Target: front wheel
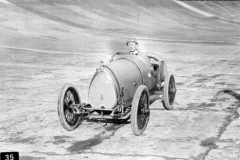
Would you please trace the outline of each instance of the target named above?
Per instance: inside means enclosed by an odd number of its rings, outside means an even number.
[[[75,115],[71,106],[72,105],[76,105],[81,104],[81,101],[78,92],[74,86],[70,84],[65,84],[59,93],[58,98],[58,111],[59,119],[62,125],[65,129],[69,131],[73,130],[79,126],[82,123],[83,119],[82,115]]]
[[[175,79],[173,73],[171,72],[169,72],[165,78],[164,83],[164,89],[163,102],[162,102],[165,109],[169,110],[173,109],[173,107],[176,91]]]
[[[149,104],[150,106],[149,99],[149,92],[147,87],[143,85],[140,85],[137,89],[134,95],[132,104],[131,113],[131,126],[133,134],[137,135],[138,136],[143,133],[147,125],[149,120],[150,113]]]

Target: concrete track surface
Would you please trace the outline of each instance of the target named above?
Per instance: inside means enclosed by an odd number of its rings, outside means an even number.
[[[163,0],[41,0],[0,0],[0,141],[0,151],[19,151],[21,160],[39,159],[75,159],[98,160],[114,159],[140,160],[144,159],[157,160],[240,160],[240,121],[239,117],[240,95],[240,1],[191,1]],[[102,60],[108,64],[110,55],[118,51],[126,51],[125,40],[130,37],[136,37],[139,41],[139,46],[142,51],[156,52],[164,58],[170,71],[174,72],[176,79],[178,91],[176,97],[174,109],[170,111],[165,110],[160,102],[155,102],[151,107],[151,114],[149,124],[142,136],[133,136],[130,123],[108,124],[97,122],[85,122],[75,130],[70,132],[63,129],[58,118],[57,109],[57,96],[64,83],[71,83],[76,86],[84,102],[88,102],[87,96],[89,81]]]

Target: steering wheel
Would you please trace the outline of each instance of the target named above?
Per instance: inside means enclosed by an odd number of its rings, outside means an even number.
[[[114,57],[117,55],[123,55],[127,53],[119,52],[117,52],[111,56],[110,61],[111,62],[112,62]]]

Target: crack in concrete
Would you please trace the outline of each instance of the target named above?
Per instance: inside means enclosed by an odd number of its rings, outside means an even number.
[[[115,153],[111,153],[95,152],[88,151],[85,151],[81,152],[81,154],[96,154],[109,156],[116,157],[125,157],[123,156],[132,157],[152,157],[165,158],[167,160],[176,160],[174,159],[188,160],[188,158],[187,158],[171,157],[158,155],[154,155],[148,154],[149,155],[133,154],[135,155],[129,154],[125,154]],[[58,153],[52,152],[38,152],[35,151],[31,153],[40,153],[45,155],[56,156],[63,156],[63,154],[56,154]],[[66,156],[72,155],[76,155],[80,153],[76,153],[75,154],[71,153],[67,154],[64,154]]]
[[[40,160],[45,159],[44,157],[40,157],[26,156],[21,156],[18,158],[25,160],[32,160],[32,159],[36,160]]]
[[[217,148],[216,142],[220,141],[220,138],[224,132],[225,132],[227,128],[231,123],[232,122],[236,119],[240,117],[239,113],[238,112],[238,107],[236,107],[235,109],[234,107],[233,113],[229,116],[225,117],[226,121],[221,128],[220,127],[219,134],[218,133],[217,137],[212,137],[210,142],[207,142],[207,144],[205,139],[205,144],[202,140],[202,145],[205,146],[209,146],[209,149],[205,152],[199,156],[194,159],[197,160],[205,160],[207,156],[211,151],[212,150]],[[208,138],[207,140],[209,140]]]
[[[148,154],[149,155],[137,154],[132,155],[134,154],[127,154],[115,153],[111,153],[95,152],[84,152],[82,153],[94,154],[98,154],[111,156],[116,157],[122,157],[126,156],[131,157],[154,157],[165,158],[167,160],[181,159],[182,160],[188,160],[188,158],[187,158],[171,157],[158,155],[154,155]]]
[[[173,111],[186,111],[201,112],[212,112],[216,113],[223,112],[229,112],[227,111],[223,111],[225,110],[221,111],[220,111],[216,109],[212,109],[206,108],[207,109],[203,108],[199,108],[201,109],[195,108],[191,108],[187,107],[189,108],[180,108],[172,110]]]
[[[36,102],[49,103],[55,103],[53,104],[57,103],[53,101],[49,101],[37,100],[29,99],[15,98],[4,98],[0,97],[0,100],[4,100],[13,101],[23,101],[32,102]]]

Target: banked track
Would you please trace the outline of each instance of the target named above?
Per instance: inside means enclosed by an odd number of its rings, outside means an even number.
[[[233,43],[237,43],[240,36],[240,4],[236,1],[226,2],[220,2],[219,1],[211,2],[207,1],[181,2],[195,9],[195,10],[180,4],[176,0],[172,1],[167,0],[155,1],[133,0],[135,1],[127,0],[124,1],[120,0],[110,1],[112,0],[93,0],[89,1],[85,0],[47,0],[7,0],[11,3],[28,11],[36,14],[47,19],[75,27],[87,30],[90,32],[98,32],[115,35],[122,35],[140,37],[148,37],[170,41],[212,42]],[[200,13],[203,12],[212,16],[207,16]]]

